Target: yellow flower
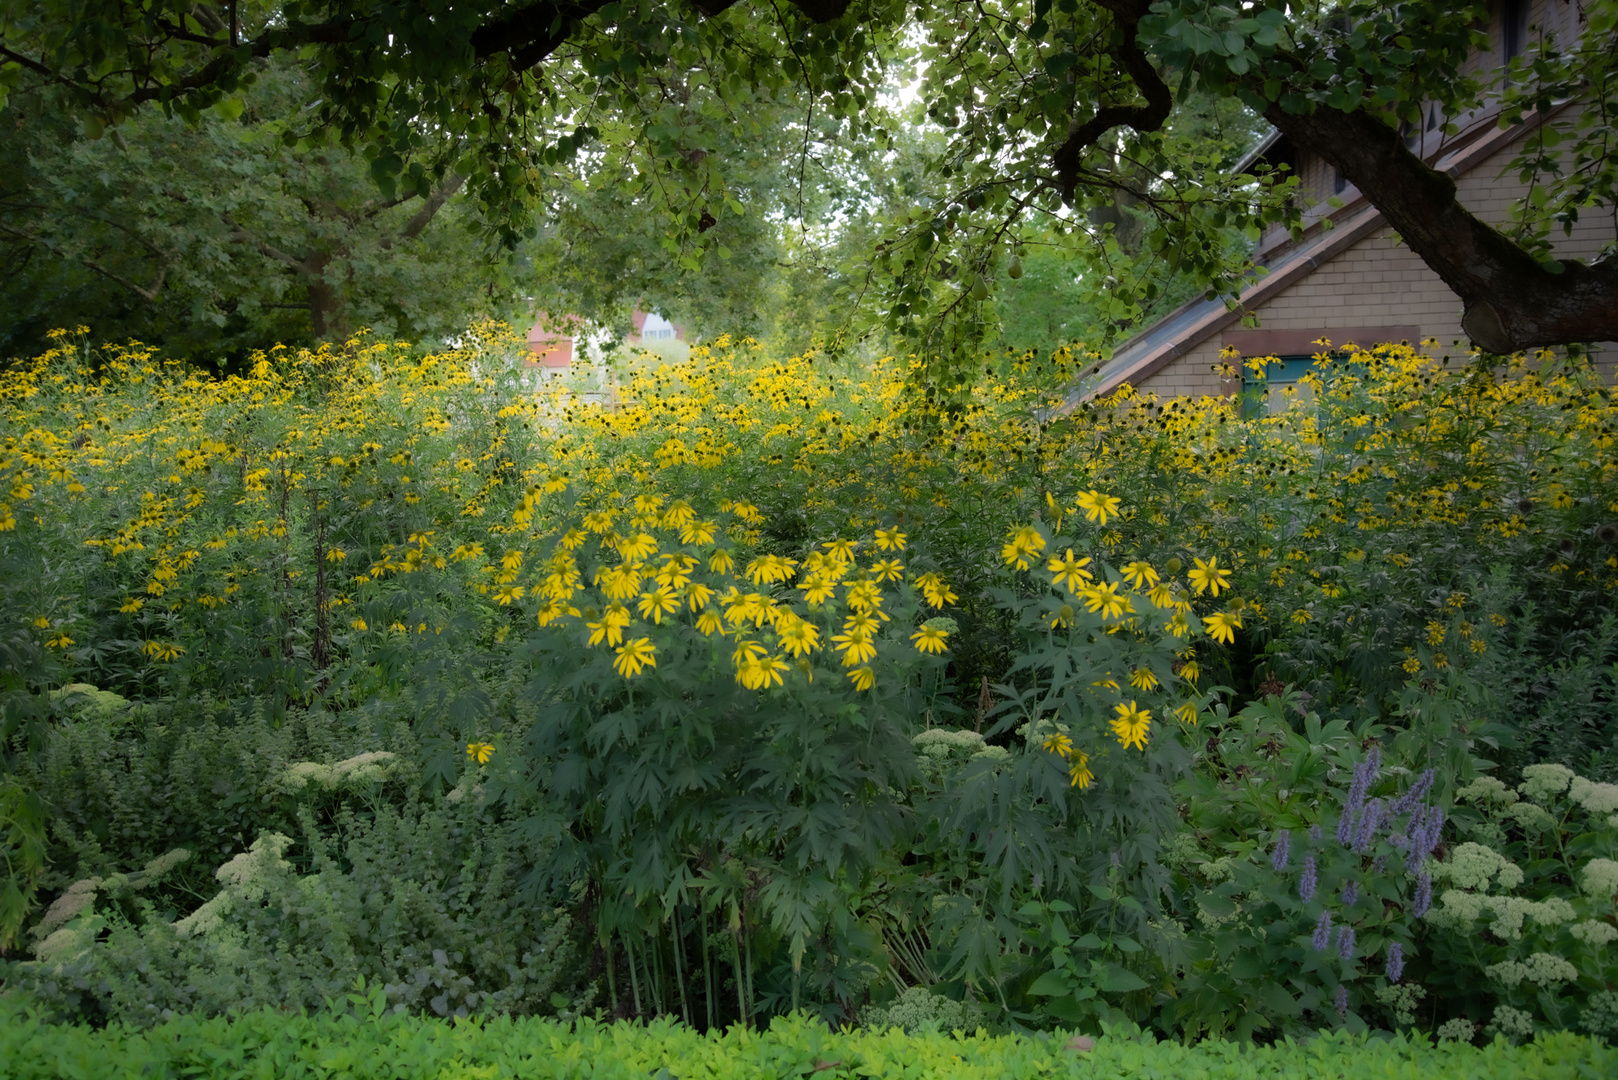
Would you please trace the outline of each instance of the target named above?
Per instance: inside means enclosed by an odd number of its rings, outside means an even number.
[[[924,627],[910,637],[920,652],[941,655],[946,651],[947,647],[945,643],[948,633],[944,629]]]
[[[1121,569],[1122,575],[1131,588],[1137,589],[1150,588],[1158,584],[1160,580],[1159,573],[1147,562],[1138,560],[1125,564]]]
[[[660,625],[664,616],[678,612],[680,604],[679,598],[673,590],[666,586],[661,586],[656,589],[640,594],[638,609],[643,618],[651,618],[655,623]]]
[[[771,554],[767,554],[754,559],[747,566],[746,575],[754,584],[775,583],[785,581],[794,575],[795,568],[798,564],[793,560]]]
[[[716,550],[710,555],[708,564],[711,572],[716,573],[731,574],[734,570],[734,559],[732,553],[727,549],[721,548]]]
[[[1040,553],[1044,551],[1046,544],[1044,537],[1033,526],[1022,526],[1011,534],[1011,538],[1002,548],[1002,560],[1009,565],[1014,565],[1019,571],[1026,570]]]
[[[858,691],[867,691],[874,686],[875,678],[874,671],[868,666],[861,666],[847,673]]]
[[[1144,751],[1150,728],[1151,712],[1138,707],[1135,701],[1131,700],[1127,704],[1121,703],[1114,706],[1116,715],[1109,723],[1120,744],[1125,747],[1135,746]]]
[[[1072,739],[1064,732],[1055,732],[1046,737],[1043,743],[1043,747],[1047,752],[1052,753],[1064,758],[1069,757],[1073,749]]]
[[[696,626],[699,631],[706,636],[712,636],[717,633],[723,634],[723,621],[717,612],[710,608],[703,611],[697,620]]]
[[[1065,588],[1070,592],[1077,592],[1083,584],[1092,580],[1093,574],[1085,568],[1091,563],[1090,557],[1076,558],[1070,547],[1062,558],[1052,557],[1048,564],[1048,570],[1054,574],[1054,583]]]
[[[467,743],[467,754],[478,765],[486,765],[492,757],[495,748],[492,743],[482,742]]]
[[[1191,727],[1197,726],[1198,714],[1199,710],[1196,703],[1188,701],[1175,708],[1174,713],[1177,719],[1184,724]]]
[[[882,596],[880,588],[875,582],[864,580],[848,584],[845,599],[850,608],[857,611],[868,611],[874,608],[880,607]]]
[[[1149,668],[1141,667],[1132,671],[1129,681],[1132,686],[1141,690],[1151,690],[1156,688],[1159,684],[1158,680],[1153,672]]]
[[[879,560],[871,566],[870,571],[877,582],[892,581],[899,581],[902,577],[903,565],[896,559],[889,560]]]
[[[627,642],[617,649],[613,666],[623,677],[628,678],[638,674],[646,667],[656,668],[655,647],[648,638],[642,637]]]
[[[805,601],[812,606],[818,606],[835,595],[835,582],[823,576],[813,575],[806,578],[803,584],[798,587],[805,592]]]
[[[648,558],[657,551],[657,545],[655,538],[646,533],[639,533],[633,536],[620,538],[617,547],[620,554],[626,561],[636,561]]]
[[[74,639],[59,631],[45,643],[48,648],[60,648],[65,649],[74,643]]]
[[[1128,597],[1121,594],[1117,583],[1112,582],[1094,583],[1080,593],[1088,611],[1101,614],[1103,619],[1115,619],[1126,613],[1133,613],[1134,609]]]
[[[584,518],[582,523],[584,528],[590,532],[604,535],[612,530],[613,520],[613,514],[609,511],[598,511],[587,514]]]
[[[1200,677],[1200,667],[1197,661],[1193,660],[1187,660],[1182,665],[1180,671],[1181,677],[1194,684]]]
[[[826,542],[820,545],[825,549],[832,560],[841,563],[851,562],[854,557],[854,552],[859,542],[839,539],[834,541]]]
[[[1121,505],[1121,499],[1103,494],[1094,489],[1079,494],[1077,498],[1078,509],[1083,510],[1088,520],[1104,526],[1110,515],[1116,515]]]
[[[510,585],[496,592],[495,597],[499,605],[508,605],[521,598],[525,592],[525,587],[520,585]]]
[[[1094,777],[1088,767],[1088,755],[1082,751],[1077,751],[1075,759],[1070,767],[1070,786],[1075,786],[1081,789],[1087,789],[1093,781]]]
[[[792,625],[783,630],[777,628],[782,646],[795,657],[800,657],[818,648],[820,630],[807,620],[795,619]]]
[[[165,661],[172,660],[183,654],[185,650],[181,647],[168,643],[159,642],[154,640],[148,640],[142,650],[149,656],[158,661]]]
[[[362,617],[356,617],[349,623],[354,630],[364,631],[368,629],[368,625]]]
[[[144,598],[132,597],[126,599],[119,609],[120,613],[134,613],[139,611],[143,607],[145,602]]]
[[[874,645],[866,635],[845,633],[832,636],[831,640],[836,648],[842,652],[844,665],[850,667],[867,662],[875,657],[876,650]]]
[[[1195,588],[1197,595],[1208,592],[1217,597],[1221,589],[1228,589],[1231,571],[1217,567],[1217,556],[1209,558],[1206,562],[1199,558],[1194,558],[1195,567],[1186,575]]]
[[[504,570],[513,570],[517,569],[521,566],[523,559],[523,553],[519,550],[512,549],[506,552],[502,559],[501,564]]]
[[[1240,629],[1242,624],[1238,615],[1227,612],[1217,612],[1212,615],[1202,618],[1208,632],[1216,641],[1226,644],[1234,643],[1234,629]]]
[[[765,689],[772,685],[778,686],[783,684],[782,673],[790,669],[789,665],[777,655],[776,657],[750,658],[738,666],[737,679],[745,688],[757,690]]]
[[[716,590],[701,582],[694,582],[686,589],[686,597],[691,611],[697,611],[706,608],[711,600],[716,594]]]
[[[684,523],[680,528],[680,537],[682,543],[690,545],[707,545],[713,542],[718,530],[717,524],[710,521]]]
[[[904,551],[906,546],[907,535],[896,527],[889,529],[876,529],[875,534],[875,543],[880,549],[886,551],[891,550]]]

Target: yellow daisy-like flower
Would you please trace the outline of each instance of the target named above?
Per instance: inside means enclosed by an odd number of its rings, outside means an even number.
[[[1146,561],[1137,560],[1128,563],[1121,567],[1121,572],[1126,582],[1134,589],[1150,588],[1157,585],[1161,580],[1157,571]]]
[[[871,689],[875,682],[875,673],[869,666],[861,666],[847,673],[858,691],[866,691]]]
[[[632,536],[620,537],[617,547],[620,553],[626,561],[637,561],[646,559],[656,552],[658,547],[657,540],[648,533],[639,533]]]
[[[806,602],[813,607],[824,603],[835,595],[836,583],[823,576],[815,575],[807,578],[799,588],[804,591]]]
[[[561,599],[553,598],[542,603],[536,613],[538,625],[543,626],[548,626],[567,615],[579,615],[578,609],[571,607]]]
[[[490,742],[474,742],[467,744],[467,754],[477,765],[484,765],[492,758],[495,748]]]
[[[656,668],[655,647],[648,638],[643,637],[627,642],[616,650],[613,666],[623,677],[628,678],[638,674],[646,667]]]
[[[1055,754],[1065,759],[1070,756],[1073,749],[1072,739],[1064,732],[1055,732],[1046,737],[1043,743],[1043,747],[1047,752]]]
[[[368,629],[368,625],[362,617],[355,617],[350,624],[353,629],[361,631]]]
[[[1109,518],[1118,514],[1122,502],[1119,498],[1103,494],[1094,489],[1079,494],[1077,498],[1077,505],[1085,514],[1089,521],[1104,526]]]
[[[75,643],[73,639],[60,631],[45,642],[48,648],[58,648],[65,649]]]
[[[513,570],[517,569],[521,566],[523,559],[523,553],[519,550],[514,549],[506,552],[501,561],[502,568],[506,570]]]
[[[1187,660],[1182,665],[1179,673],[1181,677],[1193,684],[1197,682],[1200,677],[1200,666],[1196,660]]]
[[[863,580],[848,584],[845,599],[851,609],[863,612],[880,607],[882,598],[881,589],[875,581]]]
[[[120,613],[134,613],[139,611],[143,607],[145,602],[144,598],[132,597],[126,599],[119,609]]]
[[[1197,726],[1199,710],[1196,703],[1188,701],[1175,708],[1174,715],[1182,723],[1190,727]]]
[[[778,627],[778,634],[783,648],[795,657],[801,657],[815,650],[820,645],[820,630],[807,620],[795,619],[791,625],[783,630]]]
[[[1019,571],[1027,570],[1046,546],[1045,538],[1033,526],[1022,526],[1011,534],[1010,538],[1002,548],[1002,560],[1008,565],[1014,565]]]
[[[717,633],[723,635],[723,621],[717,612],[711,608],[703,611],[696,621],[696,628],[703,634],[710,637]]]
[[[1212,615],[1204,617],[1203,621],[1209,635],[1219,642],[1225,644],[1230,644],[1234,642],[1234,630],[1241,628],[1242,624],[1238,615],[1228,612],[1217,612]]]
[[[834,541],[826,542],[821,545],[826,551],[831,560],[841,563],[851,562],[854,558],[854,552],[859,542],[839,539]]]
[[[1141,690],[1151,690],[1158,687],[1159,682],[1154,673],[1148,668],[1143,667],[1134,669],[1131,673],[1129,681],[1132,686]]]
[[[333,547],[327,551],[326,556],[327,561],[336,562],[346,559],[347,555],[343,549],[337,547]]]
[[[716,590],[701,582],[694,582],[687,588],[685,594],[690,608],[693,612],[705,609],[716,594]]]
[[[677,613],[681,602],[674,590],[666,586],[660,586],[659,588],[640,594],[638,609],[643,618],[651,618],[655,623],[660,625],[664,616]]]
[[[886,551],[890,550],[903,551],[906,547],[907,535],[896,527],[888,529],[876,529],[875,534],[875,543],[882,550]]]
[[[729,574],[733,572],[735,564],[733,554],[727,549],[721,548],[716,550],[710,555],[708,563],[710,571],[717,574]]]
[[[713,543],[718,530],[717,524],[710,521],[688,522],[680,527],[681,543],[700,546]]]
[[[1194,558],[1195,567],[1186,574],[1199,596],[1207,591],[1217,598],[1221,589],[1228,589],[1231,570],[1218,567],[1217,555],[1205,561],[1199,558]]]
[[[1147,597],[1153,605],[1159,608],[1167,608],[1175,603],[1175,596],[1173,587],[1168,582],[1158,582],[1147,592]]]
[[[497,591],[494,597],[499,605],[508,605],[520,599],[525,594],[525,587],[520,585],[509,585]]]
[[[797,565],[796,561],[783,557],[770,554],[753,559],[746,568],[746,575],[754,584],[775,583],[785,581],[793,576]]]
[[[1092,562],[1088,557],[1076,558],[1070,547],[1062,557],[1052,557],[1047,564],[1048,569],[1054,576],[1054,583],[1065,588],[1070,592],[1076,592],[1094,578],[1092,574],[1086,567]]]
[[[918,576],[915,580],[916,586],[921,589],[929,605],[936,609],[940,609],[947,604],[954,603],[959,597],[945,583],[941,575],[935,572],[928,572]]]
[[[910,636],[919,652],[940,655],[947,651],[946,640],[948,636],[948,632],[940,628],[932,628],[924,627]]]
[[[1082,751],[1076,751],[1076,758],[1070,766],[1070,786],[1075,786],[1081,789],[1087,789],[1093,781],[1094,777],[1088,766],[1088,755]]]
[[[613,523],[613,513],[609,511],[596,511],[585,515],[582,523],[584,528],[593,534],[605,535],[611,531]]]
[[[1113,582],[1094,583],[1080,593],[1088,611],[1101,614],[1103,619],[1116,619],[1127,613],[1135,613],[1130,599],[1119,591],[1118,584]]]
[[[876,655],[875,646],[867,635],[846,633],[832,636],[832,643],[843,655],[843,664],[848,667],[866,663]]]
[[[790,669],[790,665],[779,657],[775,656],[748,660],[738,667],[737,679],[745,688],[757,690],[783,685],[782,674]]]
[[[1108,723],[1121,745],[1125,747],[1135,746],[1144,751],[1150,730],[1151,714],[1149,710],[1140,709],[1135,701],[1131,700],[1127,704],[1121,703],[1115,705],[1115,717]]]
[[[870,567],[870,572],[876,581],[880,582],[901,580],[904,567],[896,558],[888,560],[879,560]]]

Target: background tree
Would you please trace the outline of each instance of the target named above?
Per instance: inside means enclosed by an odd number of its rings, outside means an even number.
[[[287,57],[259,64],[251,91],[186,120],[148,109],[96,139],[78,138],[55,90],[15,99],[0,134],[0,153],[17,165],[0,178],[0,239],[9,269],[0,286],[0,346],[18,354],[39,346],[49,329],[85,323],[101,338],[140,337],[202,360],[237,354],[274,340],[296,343],[344,337],[362,327],[410,339],[441,339],[460,330],[478,313],[505,313],[512,287],[499,245],[475,233],[472,205],[456,197],[462,178],[450,173],[423,197],[414,189],[381,195],[362,157],[338,144],[289,146],[286,139],[304,113],[312,88],[306,73]]]

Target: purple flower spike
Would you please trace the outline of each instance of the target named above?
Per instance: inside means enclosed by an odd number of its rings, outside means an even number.
[[[1308,832],[1308,835],[1311,841],[1318,842],[1322,839],[1322,831],[1319,824],[1312,824]]]
[[[1310,854],[1305,857],[1299,885],[1299,891],[1300,899],[1306,903],[1313,899],[1318,883],[1316,863],[1314,855]]]
[[[1316,952],[1325,952],[1329,946],[1331,925],[1331,919],[1329,911],[1323,911],[1315,929],[1312,940],[1312,944]]]
[[[1430,874],[1423,872],[1418,876],[1413,905],[1413,914],[1415,918],[1423,918],[1430,908],[1432,897],[1432,883]]]
[[[1357,902],[1359,894],[1358,886],[1355,881],[1351,880],[1344,884],[1342,892],[1342,899],[1345,907],[1351,907]]]
[[[1392,815],[1400,815],[1416,809],[1431,787],[1435,778],[1434,770],[1430,768],[1423,772],[1409,790],[1394,803],[1391,809]]]
[[[1346,986],[1340,984],[1336,992],[1334,1002],[1339,1022],[1346,1022],[1348,1010],[1348,994]]]
[[[1356,854],[1366,854],[1375,843],[1377,833],[1384,820],[1384,802],[1380,799],[1373,799],[1365,807],[1354,834],[1353,849]]]
[[[1354,816],[1349,810],[1345,809],[1339,820],[1336,835],[1339,844],[1346,848],[1350,846],[1353,838]]]
[[[1354,957],[1355,939],[1355,929],[1350,925],[1345,924],[1339,928],[1337,947],[1337,951],[1340,959],[1345,962],[1351,961]]]
[[[1402,976],[1404,964],[1401,943],[1395,942],[1389,945],[1386,959],[1385,974],[1391,983],[1398,983]]]
[[[1276,872],[1284,871],[1288,863],[1290,848],[1290,830],[1283,829],[1279,833],[1272,859],[1272,867]]]

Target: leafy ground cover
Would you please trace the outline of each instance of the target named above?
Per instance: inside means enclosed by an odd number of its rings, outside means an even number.
[[[1323,1029],[1423,1032],[1452,1040],[1618,1031],[1618,726],[1612,722],[1618,571],[1618,410],[1595,374],[1551,356],[1490,363],[1400,347],[1322,358],[1295,407],[1252,416],[1236,398],[1162,403],[1128,394],[1071,409],[1054,393],[1090,360],[1067,351],[987,365],[977,386],[928,387],[905,362],[770,356],[753,342],[721,339],[683,363],[644,366],[616,388],[526,382],[491,329],[462,351],[437,355],[364,339],[319,351],[271,350],[241,378],[209,378],[138,347],[91,349],[78,338],[0,375],[5,781],[7,984],[54,1018],[147,1025],[274,1004],[317,1010],[363,975],[399,1013],[675,1016],[706,1030],[806,1009],[838,1024],[1024,1029],[1136,1024],[1170,1037],[1303,1038]]]
[[[115,1076],[193,1076],[207,1079],[245,1076],[447,1078],[487,1080],[508,1077],[780,1077],[811,1076],[835,1078],[1126,1077],[1147,1073],[1224,1080],[1319,1075],[1359,1078],[1402,1076],[1430,1078],[1486,1076],[1518,1080],[1551,1080],[1606,1075],[1618,1068],[1618,1051],[1595,1040],[1560,1034],[1517,1047],[1500,1040],[1478,1048],[1450,1041],[1438,1044],[1326,1034],[1305,1043],[1288,1042],[1261,1048],[1211,1040],[1194,1047],[1123,1035],[1071,1040],[1063,1033],[1038,1037],[953,1033],[906,1034],[896,1029],[839,1033],[800,1017],[775,1019],[764,1032],[738,1027],[703,1035],[675,1022],[565,1025],[536,1019],[457,1024],[366,1012],[366,997],[353,995],[360,1008],[353,1014],[312,1018],[258,1012],[232,1019],[181,1019],[151,1030],[54,1028],[13,1013],[0,1034],[0,1067],[17,1080]]]

